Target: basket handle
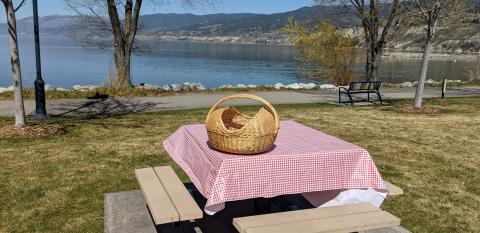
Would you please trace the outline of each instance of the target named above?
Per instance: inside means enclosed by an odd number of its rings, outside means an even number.
[[[217,107],[219,105],[224,102],[228,100],[240,98],[244,98],[256,100],[262,103],[266,106],[267,106],[274,116],[275,121],[275,125],[278,130],[279,126],[279,117],[277,112],[273,106],[267,101],[264,99],[258,96],[250,94],[244,93],[240,93],[242,94],[236,94],[225,97],[219,100],[213,105],[208,113],[206,118],[207,120],[209,119],[211,114]]]

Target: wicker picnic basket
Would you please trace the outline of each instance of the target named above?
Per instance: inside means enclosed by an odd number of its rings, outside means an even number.
[[[236,94],[221,99],[213,105],[208,114],[205,123],[207,130],[209,141],[211,146],[218,150],[230,153],[247,155],[265,152],[271,148],[276,138],[279,128],[279,118],[277,112],[271,104],[262,98],[251,94]],[[239,98],[244,98],[256,100],[261,102],[265,105],[253,116],[248,116],[239,112],[237,109],[229,106],[216,108],[225,101]]]

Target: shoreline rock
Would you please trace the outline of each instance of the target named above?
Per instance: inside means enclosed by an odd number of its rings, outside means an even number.
[[[187,91],[200,91],[208,89],[201,83],[191,82],[184,82],[186,83],[178,84],[157,85],[155,84],[141,83],[141,84],[135,87],[136,88],[140,89],[157,90],[161,90],[170,92]]]
[[[277,83],[273,85],[238,84],[234,85],[230,84],[226,84],[213,88],[206,88],[201,82],[187,82],[178,84],[178,83],[162,85],[143,83],[138,84],[140,85],[133,87],[137,89],[155,90],[169,92],[191,91],[192,92],[196,91],[230,89],[245,89],[268,88],[279,90],[313,90],[313,89],[334,91],[338,90],[338,87],[332,84],[301,83],[295,83],[289,84]],[[96,91],[97,89],[104,88],[104,86],[90,85],[74,85],[72,89],[61,87],[56,88],[49,84],[45,84],[45,91],[80,91],[78,92]],[[404,82],[395,84],[393,83],[384,83],[387,87],[404,88],[412,88],[417,86],[418,81],[410,82]],[[442,85],[442,83],[431,79],[425,80],[425,85],[429,87],[433,87]],[[0,93],[11,92],[15,89],[12,85],[8,87],[0,87]],[[460,85],[467,81],[457,80],[447,80],[447,84]]]
[[[12,86],[8,86],[10,87],[0,87],[0,93],[2,93],[12,91],[14,90],[14,87]]]
[[[73,88],[73,90],[78,91],[83,91],[81,92],[89,91],[93,91],[99,88],[100,88],[100,86],[90,85],[74,85]]]

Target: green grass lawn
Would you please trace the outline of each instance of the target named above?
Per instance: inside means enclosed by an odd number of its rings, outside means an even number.
[[[150,166],[170,164],[185,182],[189,180],[167,155],[162,145],[163,140],[182,125],[203,122],[207,109],[134,114],[107,118],[87,119],[73,117],[51,118],[49,122],[66,125],[66,132],[60,135],[35,139],[0,139],[0,232],[103,232],[103,193],[139,189],[132,169]],[[386,200],[383,208],[402,219],[402,225],[414,232],[480,232],[480,98],[458,98],[443,100],[426,100],[427,105],[441,109],[441,113],[427,114],[402,113],[396,108],[412,101],[397,101],[391,106],[338,107],[329,105],[277,105],[282,119],[291,119],[364,147],[370,152],[384,178],[404,189],[406,194]],[[0,118],[0,127],[13,123],[13,118]],[[255,107],[244,107],[243,110],[252,111]]]

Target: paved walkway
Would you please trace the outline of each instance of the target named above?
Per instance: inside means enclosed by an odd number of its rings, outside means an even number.
[[[122,114],[136,112],[148,112],[177,109],[207,108],[212,106],[217,100],[232,93],[220,93],[218,94],[187,94],[159,97],[110,98],[101,100],[73,99],[64,99],[47,101],[47,110],[49,114],[54,116],[63,115],[82,115],[92,117],[104,115]],[[317,103],[336,103],[338,96],[337,92],[315,91],[304,92],[284,91],[265,91],[261,92],[250,92],[265,98],[273,104]],[[385,100],[392,99],[414,98],[415,89],[411,88],[404,88],[400,89],[384,89],[382,94]],[[463,88],[447,89],[447,97],[470,96],[480,96],[480,87],[467,87]],[[0,116],[13,116],[13,101],[0,101]],[[425,91],[425,98],[440,97],[440,88],[427,88]],[[34,114],[35,108],[35,102],[30,100],[25,102],[26,113],[30,115]],[[246,101],[245,100],[232,102],[232,104],[251,104],[256,102]]]

